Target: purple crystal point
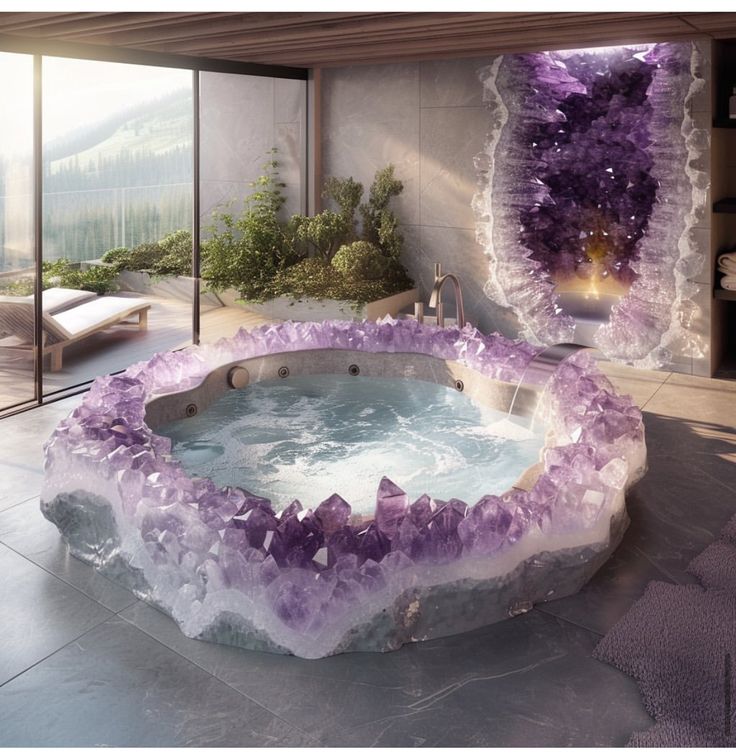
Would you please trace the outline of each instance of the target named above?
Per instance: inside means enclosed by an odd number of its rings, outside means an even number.
[[[281,511],[279,512],[278,517],[281,521],[283,521],[290,517],[298,514],[303,510],[303,506],[298,499],[294,499],[292,502]]]
[[[365,530],[359,533],[359,554],[362,560],[372,560],[379,563],[383,558],[391,549],[391,544],[387,536],[380,531],[375,523],[371,523]]]
[[[377,501],[375,522],[377,529],[389,539],[393,539],[396,534],[400,521],[406,516],[409,506],[408,495],[388,478],[384,476],[380,482],[377,494]]]
[[[319,522],[308,510],[299,514],[294,515],[279,523],[274,533],[269,546],[269,552],[281,567],[291,566],[296,567],[310,566],[317,551],[323,546],[324,536]]]
[[[421,527],[427,524],[437,510],[437,504],[426,494],[422,494],[415,502],[411,504],[410,515],[412,521],[416,527]]]
[[[202,520],[213,529],[222,529],[245,507],[246,495],[244,491],[236,487],[225,487],[199,499],[199,510]]]
[[[336,563],[343,557],[349,555],[356,556],[360,549],[360,540],[351,526],[344,526],[332,533],[327,541],[328,553],[328,565],[332,566]]]
[[[348,523],[351,512],[351,507],[341,496],[335,493],[321,503],[316,509],[314,514],[321,524],[326,537],[344,526]]]
[[[476,505],[471,508],[467,517],[460,521],[457,528],[458,535],[465,549],[469,551],[488,553],[496,551],[502,544],[512,524],[515,506],[496,496],[488,495],[481,498]]]
[[[465,517],[468,507],[463,501],[453,499],[446,503],[437,502],[438,508],[427,526],[428,535],[425,546],[424,556],[438,562],[445,562],[458,558],[462,550],[462,544],[457,531],[459,524]]]
[[[232,529],[243,532],[249,546],[255,548],[261,548],[264,544],[268,532],[275,531],[279,522],[270,508],[255,504],[244,512],[233,517],[228,530]]]

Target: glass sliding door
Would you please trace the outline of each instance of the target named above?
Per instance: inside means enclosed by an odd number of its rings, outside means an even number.
[[[193,121],[192,72],[187,70],[63,58],[43,57],[43,219],[44,301],[70,301],[53,319],[44,370],[44,391],[46,395],[122,369],[161,350],[180,347],[191,342],[193,283],[191,272],[193,181]]]
[[[231,241],[223,215],[229,215],[235,223],[242,218],[247,199],[255,192],[271,188],[262,178],[270,175],[285,198],[278,217],[283,223],[291,214],[306,212],[306,81],[289,79],[202,71],[199,77],[200,150],[200,199],[202,291],[200,301],[200,338],[203,343],[236,333],[241,326],[252,327],[271,318],[268,306],[245,307],[237,300],[253,280],[262,280],[272,259],[267,233],[252,232],[253,238],[263,243],[246,253],[238,243],[241,232],[236,226]],[[214,294],[210,289],[213,275],[221,288]]]
[[[35,399],[34,360],[34,295],[35,267],[33,134],[34,130],[34,81],[33,56],[0,52],[0,78],[3,88],[3,116],[0,120],[0,412]]]

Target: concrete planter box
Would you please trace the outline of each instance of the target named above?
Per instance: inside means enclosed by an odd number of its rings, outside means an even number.
[[[329,319],[346,320],[375,320],[388,314],[394,317],[418,300],[418,293],[415,288],[364,304],[358,311],[354,309],[351,301],[307,298],[298,300],[287,297],[279,297],[260,304],[240,301],[240,294],[232,288],[216,294],[202,290],[200,296],[201,304],[214,307],[225,306],[241,308],[269,319],[301,321],[321,321]],[[154,277],[144,272],[125,270],[117,274],[116,283],[120,290],[191,302],[193,294],[193,278],[181,276]],[[110,267],[99,259],[80,263],[83,269],[93,266]]]
[[[238,307],[270,319],[301,321],[321,321],[329,319],[346,320],[375,320],[388,314],[395,317],[405,308],[418,301],[418,293],[416,289],[407,290],[382,299],[366,303],[357,312],[353,307],[353,302],[343,300],[306,298],[298,300],[287,297],[278,297],[260,304],[238,301],[240,294],[231,289],[217,294],[224,305]]]
[[[119,290],[133,292],[189,302],[193,300],[194,278],[185,276],[152,276],[145,272],[124,270],[117,274],[116,281]],[[216,295],[202,291],[200,295],[200,303],[211,306],[220,306],[221,303]],[[93,266],[109,267],[110,265],[99,260],[82,261],[82,268]]]

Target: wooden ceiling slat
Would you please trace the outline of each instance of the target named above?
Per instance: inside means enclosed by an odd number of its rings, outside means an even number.
[[[310,35],[289,38],[298,53],[308,57],[312,52],[324,49],[343,50],[351,48],[357,53],[365,46],[383,50],[387,44],[410,44],[416,41],[430,49],[437,44],[443,44],[462,49],[469,40],[478,39],[484,44],[516,40],[525,42],[546,39],[578,37],[581,30],[577,27],[569,27],[538,26],[525,35],[520,35],[518,31],[508,31],[488,29],[456,31],[450,38],[442,29],[430,29],[421,34],[387,31],[361,35],[359,39],[352,35],[332,36],[320,39]],[[249,39],[243,38],[224,43],[220,40],[209,42],[205,40],[192,45],[165,46],[170,51],[176,50],[183,53],[209,55],[218,50],[221,55],[234,54],[241,50],[255,55],[284,52],[286,38]],[[621,23],[601,31],[592,26],[587,30],[588,35],[616,36],[629,34],[656,33],[662,35],[693,34],[693,29],[674,18],[667,26],[643,23],[642,21]]]
[[[425,40],[429,45],[438,39],[450,39],[452,44],[462,47],[462,40],[473,35],[485,35],[492,39],[498,36],[511,36],[520,39],[552,30],[556,33],[580,34],[580,27],[540,22],[526,29],[526,35],[520,35],[518,29],[479,23],[459,25],[450,36],[445,25],[420,29],[384,30],[322,34],[292,32],[276,36],[263,36],[235,35],[226,39],[222,37],[215,39],[206,38],[190,42],[163,45],[159,48],[189,54],[208,54],[216,49],[222,55],[247,49],[256,54],[271,51],[277,52],[287,49],[288,45],[301,47],[303,51],[338,45],[359,47],[389,42],[404,44],[415,39]],[[607,26],[608,33],[623,33],[651,28],[662,34],[693,33],[692,27],[673,17],[664,24],[658,19],[629,21]],[[596,25],[592,24],[586,28],[596,29]],[[154,45],[144,45],[150,49]]]
[[[7,14],[1,13],[0,20],[4,33],[11,33],[15,31],[30,31],[42,33],[45,28],[61,21],[73,23],[78,23],[88,19],[108,15],[104,13],[19,13]],[[10,19],[2,18],[6,16],[14,16]]]
[[[71,34],[77,39],[92,35],[97,36],[118,31],[125,32],[134,32],[138,30],[147,30],[152,27],[156,29],[161,20],[140,17],[145,15],[154,16],[165,16],[164,22],[168,25],[173,25],[183,22],[191,22],[193,17],[200,16],[216,16],[222,14],[200,14],[183,12],[181,13],[153,14],[104,14],[105,17],[100,19],[96,18],[87,19],[80,22],[57,23],[46,31],[44,37],[59,38]],[[127,18],[119,18],[123,15]]]
[[[378,14],[382,19],[366,18],[369,14],[340,14],[341,18],[337,19],[326,17],[333,14],[311,14],[324,17],[289,23],[255,23],[243,18],[234,17],[229,21],[209,20],[203,23],[198,22],[176,27],[157,26],[141,33],[131,34],[114,32],[100,36],[94,40],[90,37],[87,41],[98,43],[105,43],[147,47],[158,44],[184,45],[188,42],[195,44],[199,40],[207,39],[212,42],[216,41],[249,37],[260,38],[277,38],[290,39],[293,34],[309,34],[323,37],[349,29],[357,34],[364,30],[386,28],[386,18],[391,17],[391,26],[401,25],[403,16],[417,14]]]
[[[309,67],[492,54],[539,49],[550,49],[695,38],[703,35],[720,38],[736,36],[736,13],[597,13],[553,12],[537,13],[505,11],[496,13],[458,12],[423,13],[405,12],[351,12],[189,13],[0,13],[0,33],[74,42],[82,42],[236,60]]]

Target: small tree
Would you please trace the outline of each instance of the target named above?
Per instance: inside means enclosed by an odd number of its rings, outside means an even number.
[[[360,205],[360,212],[363,223],[363,234],[368,241],[378,246],[384,253],[388,257],[398,261],[403,247],[403,237],[398,231],[398,219],[393,211],[388,207],[392,198],[399,195],[403,190],[403,183],[394,177],[394,166],[390,164],[382,170],[377,171],[369,191],[368,201]]]
[[[271,150],[272,157],[264,166],[264,173],[249,185],[254,190],[244,201],[244,207],[239,217],[228,211],[216,210],[213,214],[214,223],[208,227],[210,237],[205,244],[206,251],[202,259],[202,276],[212,290],[236,289],[244,299],[260,301],[267,295],[268,287],[278,271],[301,258],[288,237],[279,218],[279,213],[285,201],[282,191],[285,185],[279,179],[277,160],[273,156],[276,150]]]

